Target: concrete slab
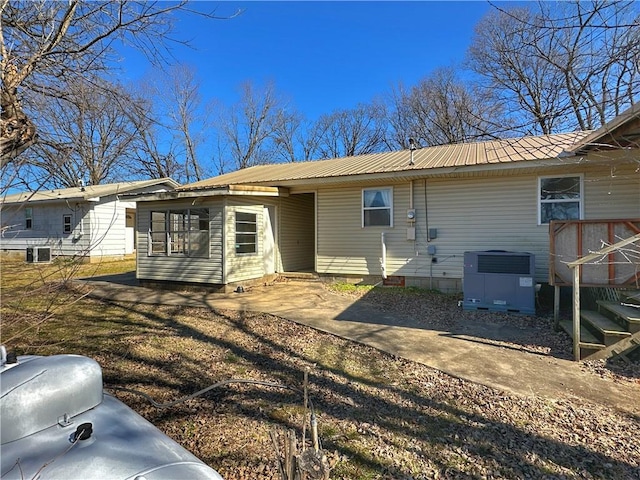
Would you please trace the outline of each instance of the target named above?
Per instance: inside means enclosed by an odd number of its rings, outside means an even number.
[[[619,384],[583,371],[579,363],[482,342],[483,331],[462,330],[455,332],[428,330],[409,316],[391,315],[362,300],[357,300],[329,292],[320,283],[295,281],[250,288],[243,293],[176,292],[136,286],[135,277],[114,276],[110,278],[95,278],[81,281],[91,288],[90,296],[124,302],[177,305],[269,313],[332,334],[377,348],[384,351],[440,370],[454,376],[520,395],[538,395],[553,399],[572,397],[606,405],[640,417],[640,384]],[[493,338],[492,325],[481,325],[475,329],[485,329],[484,338]]]

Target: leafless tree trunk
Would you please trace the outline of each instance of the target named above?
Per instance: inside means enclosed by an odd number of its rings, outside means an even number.
[[[241,169],[256,165],[271,163],[275,157],[275,148],[274,139],[282,130],[282,122],[285,117],[281,113],[285,106],[283,102],[276,93],[274,84],[270,83],[261,89],[256,89],[251,82],[247,82],[241,86],[241,100],[219,115],[218,126],[219,132],[228,149],[237,169]]]
[[[508,131],[501,113],[500,105],[487,100],[481,94],[457,79],[455,72],[451,67],[437,70],[409,90],[400,85],[391,93],[391,104],[388,109],[392,133],[389,140],[394,147],[408,148],[408,138],[414,138],[419,145],[428,146],[469,142],[498,137]]]
[[[376,102],[369,104],[361,104],[353,109],[337,111],[320,117],[315,127],[315,133],[318,139],[318,150],[322,158],[333,158],[366,154],[380,151],[386,149],[386,131],[387,125],[384,107]]]
[[[171,13],[185,9],[186,0],[168,3],[155,1],[145,2],[122,0],[115,2],[92,2],[77,0],[60,1],[34,0],[0,0],[0,76],[2,83],[0,126],[0,167],[15,160],[17,156],[33,144],[36,138],[36,126],[27,104],[36,96],[64,97],[65,93],[59,86],[71,83],[79,77],[91,76],[108,69],[108,62],[114,58],[114,44],[120,40],[144,52],[148,58],[158,61],[164,57],[166,41],[171,40],[172,24]],[[218,18],[211,14],[206,14],[211,18]]]
[[[597,0],[586,2],[577,1],[552,3],[541,2],[523,7],[496,10],[485,17],[477,26],[475,38],[469,51],[469,63],[472,69],[483,78],[486,91],[493,93],[495,100],[508,106],[515,124],[521,133],[551,133],[577,128],[585,130],[596,128],[632,104],[640,93],[639,69],[640,49],[640,10],[636,2],[614,2]]]
[[[133,108],[134,101],[121,86],[109,85],[98,79],[91,82],[79,81],[65,87],[68,93],[65,98],[48,98],[39,108],[47,123],[41,123],[39,142],[25,160],[31,165],[47,173],[51,179],[51,186],[60,187],[72,187],[84,183],[95,185],[110,181],[120,180],[120,174],[131,160],[129,154],[138,132],[136,124],[130,121],[129,113]]]

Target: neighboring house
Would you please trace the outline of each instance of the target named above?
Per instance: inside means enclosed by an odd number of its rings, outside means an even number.
[[[0,211],[2,226],[0,249],[4,252],[20,252],[30,261],[45,261],[57,256],[76,256],[91,261],[105,257],[122,257],[135,252],[135,202],[129,195],[140,193],[167,192],[179,186],[176,181],[165,179],[137,181],[7,195],[1,200]]]
[[[137,277],[143,281],[178,282],[229,286],[261,278],[279,272],[308,272],[374,282],[384,277],[405,284],[450,291],[461,291],[465,251],[504,250],[535,254],[535,282],[548,282],[550,219],[599,219],[640,218],[640,183],[638,138],[640,109],[633,108],[596,132],[582,132],[433,147],[311,162],[256,166],[177,188],[173,191],[138,199],[138,224]]]

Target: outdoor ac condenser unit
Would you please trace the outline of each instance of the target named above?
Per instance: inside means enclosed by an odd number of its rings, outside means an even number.
[[[535,256],[529,253],[519,252],[491,251],[464,252],[463,310],[485,310],[522,313],[527,314],[535,314],[535,284],[534,280],[535,264]]]
[[[26,250],[26,261],[29,263],[42,263],[51,261],[51,247],[48,246],[44,247],[28,247]]]

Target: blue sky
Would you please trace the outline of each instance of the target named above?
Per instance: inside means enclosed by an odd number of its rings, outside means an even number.
[[[270,80],[275,83],[277,92],[288,97],[297,109],[311,119],[334,110],[350,108],[386,92],[399,81],[411,86],[436,68],[462,62],[476,23],[492,8],[486,1],[450,2],[421,1],[399,2],[286,1],[282,2],[260,1],[247,2],[227,1],[220,2],[198,1],[190,6],[196,10],[209,12],[214,10],[218,16],[229,16],[239,9],[243,10],[242,14],[230,20],[209,20],[195,16],[180,15],[177,20],[176,37],[190,40],[193,48],[173,46],[173,56],[194,67],[201,82],[202,95],[205,100],[217,99],[228,105],[237,101],[239,84],[249,80],[258,86]],[[125,51],[123,65],[125,73],[122,79],[135,81],[146,69],[139,55]]]

